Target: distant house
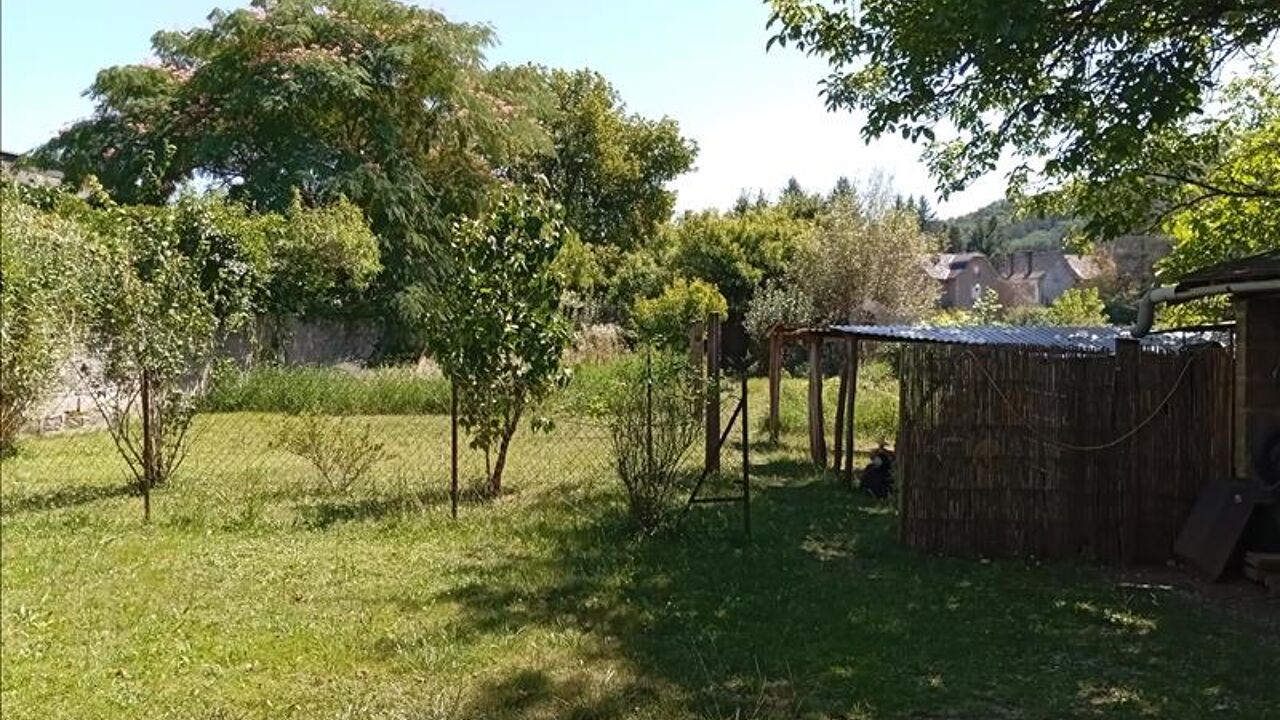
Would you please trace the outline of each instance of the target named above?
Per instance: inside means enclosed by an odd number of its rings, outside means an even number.
[[[1078,255],[1066,254],[1056,250],[1030,251],[1008,254],[997,259],[996,263],[1005,280],[1016,287],[1024,302],[1012,304],[1032,304],[1049,305],[1068,289],[1086,284],[1098,278],[1101,270],[1092,258]]]
[[[940,306],[947,308],[971,308],[987,289],[995,290],[1001,304],[1007,307],[1026,305],[1048,305],[1069,288],[1086,284],[1098,277],[1100,270],[1091,258],[1054,251],[1034,251],[1005,256],[994,262],[982,253],[947,253],[930,256],[924,263],[924,271],[942,286]]]

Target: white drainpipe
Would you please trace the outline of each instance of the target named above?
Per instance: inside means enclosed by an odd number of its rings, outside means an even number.
[[[1164,286],[1153,288],[1140,301],[1136,322],[1128,331],[1133,338],[1141,338],[1149,333],[1154,323],[1155,305],[1163,303],[1177,303],[1208,296],[1224,294],[1240,294],[1260,292],[1280,292],[1280,279],[1229,283],[1193,288],[1179,292],[1174,286]]]

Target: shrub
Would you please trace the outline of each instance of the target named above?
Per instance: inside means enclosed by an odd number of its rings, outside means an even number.
[[[1104,304],[1096,288],[1069,288],[1049,306],[1047,314],[1047,324],[1066,326],[1078,326],[1093,327],[1107,324]]]
[[[620,369],[607,410],[607,420],[618,474],[627,495],[629,513],[641,532],[653,533],[667,525],[672,516],[675,493],[680,486],[682,461],[696,440],[701,429],[699,410],[702,395],[698,376],[689,368],[685,357],[654,352],[645,359],[632,359]]]
[[[325,415],[314,412],[306,412],[285,422],[279,432],[276,443],[286,451],[308,461],[316,471],[321,482],[318,488],[321,492],[346,493],[367,476],[376,465],[390,457],[383,444],[375,439],[372,427],[347,417]]]
[[[84,232],[73,222],[39,210],[22,202],[14,188],[5,187],[0,195],[0,214],[4,214],[3,238],[0,244],[0,457],[15,450],[18,433],[55,378],[73,341],[81,262],[81,249],[85,240]]]
[[[656,298],[642,299],[635,304],[633,316],[642,341],[675,351],[687,347],[690,326],[713,314],[723,317],[727,314],[727,302],[715,286],[701,280],[688,280],[679,277]]]

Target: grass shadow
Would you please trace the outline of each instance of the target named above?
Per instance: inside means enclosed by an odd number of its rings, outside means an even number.
[[[1106,583],[1091,569],[931,557],[897,546],[892,537],[892,506],[841,488],[801,461],[770,459],[755,469],[763,477],[753,509],[754,541],[741,545],[738,508],[695,509],[680,536],[635,540],[621,515],[603,512],[580,524],[538,520],[534,533],[554,540],[555,549],[542,561],[514,560],[436,598],[461,609],[451,633],[465,641],[488,642],[533,628],[573,628],[604,638],[646,677],[676,693],[684,710],[706,717],[885,716],[928,717],[945,707],[949,717],[1049,717],[1071,715],[1143,716],[1198,709],[1217,693],[1242,692],[1268,682],[1261,662],[1226,680],[1208,672],[1193,680],[1180,670],[1194,656],[1227,652],[1235,640],[1194,638],[1187,631],[1187,609]]]
[[[53,491],[6,497],[0,501],[0,518],[31,512],[49,511],[84,505],[108,499],[138,494],[133,487],[126,485],[78,485],[58,489]]]

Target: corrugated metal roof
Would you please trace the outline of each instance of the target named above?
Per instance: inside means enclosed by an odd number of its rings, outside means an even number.
[[[887,326],[867,325],[836,325],[830,329],[835,332],[870,339],[905,342],[924,342],[949,344],[1014,346],[1076,350],[1096,352],[1114,352],[1116,338],[1128,337],[1127,331],[1117,327],[1006,326],[965,326],[947,327],[892,325]],[[1204,342],[1227,342],[1228,334],[1217,332],[1171,333],[1152,335],[1142,339],[1143,345],[1173,348]]]
[[[1183,277],[1176,287],[1183,290],[1201,286],[1235,282],[1258,281],[1280,279],[1280,250],[1274,250],[1256,255],[1224,262],[1207,267]]]

